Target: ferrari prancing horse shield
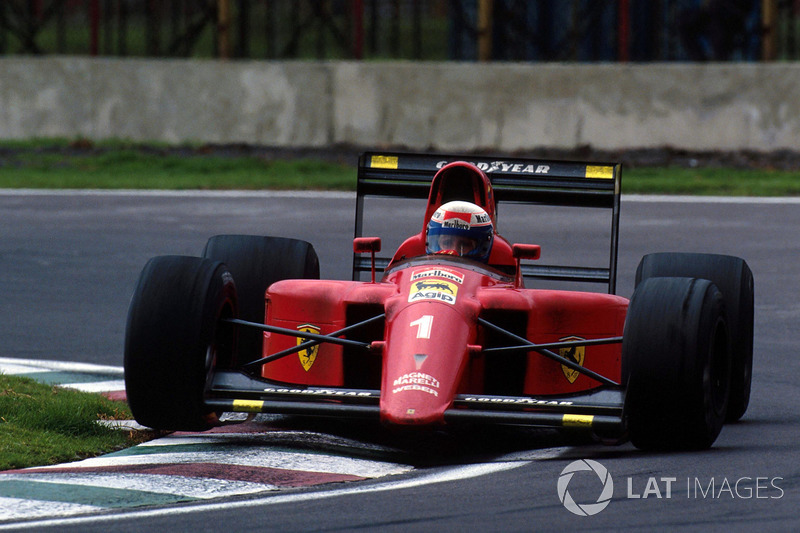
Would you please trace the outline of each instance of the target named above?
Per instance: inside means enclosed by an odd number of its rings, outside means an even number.
[[[585,346],[573,346],[569,347],[559,348],[559,355],[576,363],[582,366],[585,359]],[[566,378],[570,383],[574,383],[580,374],[580,372],[562,364],[561,367]],[[566,342],[584,340],[583,338],[574,336],[559,339],[560,342]]]
[[[305,371],[309,371],[314,363],[318,353],[319,346],[318,344],[299,351],[298,354],[300,362]],[[316,334],[320,334],[320,328],[310,324],[304,324],[297,327],[298,331]],[[297,342],[298,346],[309,339],[298,337]]]

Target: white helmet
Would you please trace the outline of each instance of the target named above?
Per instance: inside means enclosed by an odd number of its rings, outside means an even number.
[[[484,209],[472,203],[463,201],[451,201],[437,208],[427,226],[426,239],[426,250],[428,254],[447,253],[470,258],[483,262],[488,261],[493,241],[494,230],[490,217]]]

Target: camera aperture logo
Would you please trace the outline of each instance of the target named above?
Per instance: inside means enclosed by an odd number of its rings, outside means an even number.
[[[652,498],[670,500],[680,497],[695,500],[743,499],[780,500],[786,495],[782,485],[784,477],[744,476],[730,479],[726,476],[720,479],[715,477],[705,478],[690,476],[685,478],[685,493],[683,493],[683,480],[679,480],[677,476],[647,477],[647,481],[637,480],[631,475],[625,479],[627,487],[626,498],[635,500]],[[567,510],[578,516],[593,516],[604,510],[610,503],[614,494],[614,485],[612,477],[607,468],[598,462],[590,459],[581,459],[568,464],[560,474],[557,484],[558,497]],[[570,492],[569,485],[578,478],[582,481],[574,483]]]
[[[570,463],[560,474],[557,485],[558,496],[565,508],[574,514],[581,516],[591,516],[597,514],[606,508],[610,502],[613,495],[613,480],[609,472],[602,464],[590,459],[582,459]],[[602,489],[596,501],[592,503],[584,503],[580,504],[575,501],[569,491],[568,486],[576,473],[585,471],[592,472],[597,476],[602,484]]]

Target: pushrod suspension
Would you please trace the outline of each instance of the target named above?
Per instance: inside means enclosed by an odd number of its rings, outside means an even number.
[[[320,344],[324,342],[360,348],[367,350],[371,348],[371,344],[366,342],[337,338],[359,328],[386,318],[384,313],[331,333],[327,335],[323,335],[307,332],[236,319],[225,319],[226,322],[238,325],[299,338],[308,339],[296,346],[247,363],[240,368],[244,369],[257,368],[265,364]]]
[[[594,339],[585,339],[570,341],[563,341],[551,343],[544,343],[534,345],[539,349],[555,349],[582,346],[614,344],[621,343],[624,337],[614,337]],[[485,354],[496,353],[528,352],[532,350],[531,345],[522,345],[518,346],[514,346],[490,348],[485,349],[481,352]]]
[[[598,381],[604,384],[614,386],[619,386],[619,384],[610,379],[580,365],[545,348],[547,345],[538,345],[526,339],[493,324],[482,318],[478,318],[478,323],[481,325],[515,340],[523,345],[529,351],[536,351],[542,355],[549,358]],[[579,341],[575,344],[559,343],[552,343],[549,347],[557,347],[560,345],[586,345],[588,341]],[[516,349],[520,349],[523,347],[512,347]],[[613,342],[621,342],[621,337],[619,341],[615,340]],[[606,341],[609,339],[600,339]]]

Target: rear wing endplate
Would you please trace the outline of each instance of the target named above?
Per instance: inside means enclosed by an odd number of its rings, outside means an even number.
[[[610,259],[607,267],[552,266],[528,264],[520,265],[523,275],[530,278],[553,280],[590,282],[607,284],[609,293],[615,293],[616,285],[620,199],[621,165],[617,163],[593,163],[556,161],[522,158],[505,158],[385,152],[366,152],[359,157],[355,222],[355,237],[363,237],[364,200],[368,197],[397,197],[419,199],[427,199],[432,179],[439,168],[452,161],[466,161],[474,164],[486,173],[492,184],[497,203],[510,202],[573,207],[608,208],[610,215]],[[353,280],[359,279],[361,272],[369,272],[372,267],[371,259],[354,253]],[[390,257],[376,257],[376,268],[382,270],[388,265]]]

